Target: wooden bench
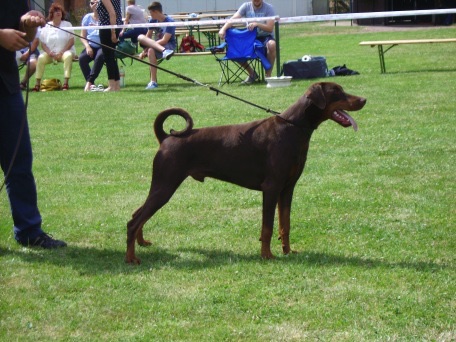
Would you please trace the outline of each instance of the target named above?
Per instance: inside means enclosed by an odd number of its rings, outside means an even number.
[[[197,41],[201,43],[201,34],[203,34],[206,38],[210,47],[216,46],[220,44],[220,40],[218,37],[218,33],[221,27],[217,26],[207,26],[195,27],[197,26],[190,28],[180,28],[176,29],[175,33],[176,39],[179,43],[179,37],[181,36],[192,35],[197,34]]]
[[[388,51],[395,46],[399,45],[408,44],[413,44],[436,43],[449,43],[456,42],[456,38],[450,38],[446,39],[427,39],[405,40],[396,40],[374,41],[363,41],[358,44],[364,46],[378,47],[378,50],[380,62],[381,74],[386,73],[384,54]],[[389,47],[384,50],[383,47],[385,45]]]

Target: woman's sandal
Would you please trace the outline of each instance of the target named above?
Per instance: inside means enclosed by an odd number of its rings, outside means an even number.
[[[102,92],[104,89],[103,85],[99,84],[101,85],[96,86],[94,85],[90,86],[90,91],[95,92]]]
[[[35,85],[31,90],[31,92],[39,92],[40,91],[40,87],[37,85]]]
[[[62,87],[62,90],[67,91],[65,90],[69,90],[69,85],[68,84],[64,84]]]

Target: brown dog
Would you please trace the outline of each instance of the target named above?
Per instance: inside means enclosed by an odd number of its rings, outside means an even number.
[[[160,146],[153,163],[153,174],[150,192],[143,206],[136,210],[127,225],[127,243],[126,262],[139,264],[140,260],[135,256],[135,238],[140,246],[151,245],[143,236],[143,226],[162,206],[166,204],[183,181],[189,176],[202,182],[206,176],[229,182],[254,190],[263,191],[263,206],[261,239],[261,256],[268,259],[273,257],[270,247],[276,205],[279,211],[279,237],[282,242],[283,253],[287,254],[291,251],[289,242],[291,205],[294,187],[304,168],[310,139],[313,131],[325,120],[330,119],[345,127],[353,126],[356,131],[356,123],[345,111],[358,111],[366,104],[366,99],[345,93],[341,87],[334,83],[314,83],[299,100],[278,116],[243,124],[193,129],[193,120],[184,109],[172,108],[161,112],[155,120],[154,127]],[[170,115],[178,115],[186,120],[187,128],[178,132],[171,130],[170,134],[164,133],[163,124]]]

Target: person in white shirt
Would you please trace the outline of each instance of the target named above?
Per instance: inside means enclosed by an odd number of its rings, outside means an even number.
[[[63,62],[64,66],[64,83],[62,89],[66,90],[70,89],[68,83],[71,76],[73,57],[76,53],[74,45],[74,38],[72,34],[58,28],[72,27],[70,22],[63,20],[66,14],[64,9],[59,3],[53,3],[49,9],[48,24],[41,30],[40,37],[42,51],[38,58],[36,72],[36,83],[33,91],[39,91],[40,89],[41,80],[44,74],[46,64]]]

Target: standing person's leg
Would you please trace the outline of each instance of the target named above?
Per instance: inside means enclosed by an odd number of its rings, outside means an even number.
[[[103,44],[102,48],[105,60],[109,84],[107,89],[104,91],[120,91],[120,79],[119,70],[115,56],[115,51],[116,43],[113,43],[111,39],[111,33],[110,29],[102,29],[99,31],[101,45]],[[120,29],[116,29],[116,35],[118,36]]]
[[[32,240],[42,234],[41,225],[41,217],[37,205],[37,196],[34,178],[32,171],[32,152],[28,126],[25,115],[25,109],[22,99],[22,95],[19,93],[8,96],[4,96],[0,102],[0,164],[6,177],[6,188],[10,204],[14,227],[14,232],[16,240],[22,243],[27,243],[28,239]],[[17,144],[17,151],[13,165],[12,161]],[[18,143],[18,137],[22,134],[19,144]],[[10,167],[10,174],[6,174]]]
[[[5,183],[10,204],[14,227],[14,235],[16,240],[21,244],[25,246],[40,246],[44,248],[66,247],[65,242],[54,239],[42,231],[41,226],[41,216],[37,204],[37,195],[35,182],[32,170],[32,152],[29,132],[24,103],[21,93],[17,93],[0,96],[0,164],[6,178]]]

